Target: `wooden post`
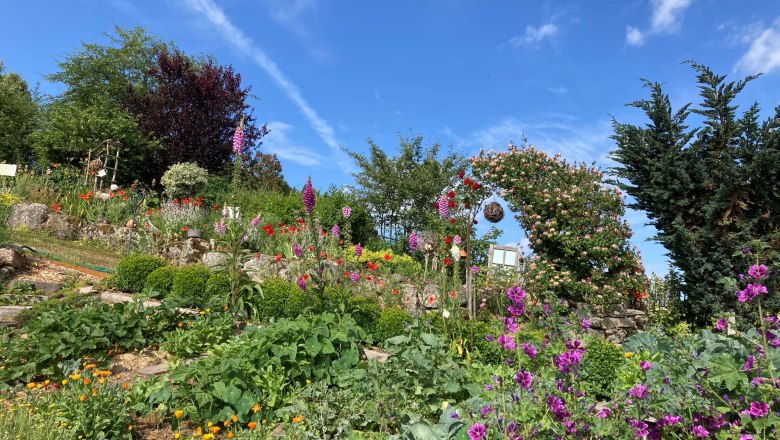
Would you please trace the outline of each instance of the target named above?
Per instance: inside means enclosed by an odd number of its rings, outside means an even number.
[[[84,185],[86,186],[88,182],[89,174],[89,169],[90,167],[92,150],[89,150],[88,155],[86,168],[85,166],[85,176]]]
[[[115,184],[115,180],[118,166],[119,154],[119,146],[115,145],[116,151],[115,158],[115,162],[112,175],[111,181],[111,185]]]

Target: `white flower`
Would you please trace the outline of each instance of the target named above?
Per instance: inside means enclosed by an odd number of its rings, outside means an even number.
[[[114,184],[111,184],[110,187],[110,191],[115,191],[119,188],[118,185]]]
[[[461,256],[460,253],[460,249],[457,245],[453,245],[450,251],[453,259],[455,262],[459,261]]]
[[[106,169],[102,169],[97,172],[97,176],[102,177],[106,176],[107,172],[107,170]]]
[[[450,313],[449,311],[445,309],[442,313],[444,319],[448,319],[450,317]]]

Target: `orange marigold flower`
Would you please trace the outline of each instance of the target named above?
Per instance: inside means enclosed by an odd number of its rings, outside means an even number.
[[[298,416],[292,418],[292,423],[298,423],[302,421],[303,421],[304,417],[302,415],[298,415]]]
[[[82,394],[81,396],[80,394],[79,400],[83,402],[84,401],[85,401],[87,397],[85,396],[87,395]]]
[[[210,429],[211,432],[215,434],[219,432],[222,429],[218,426],[212,426]]]
[[[234,437],[234,433],[232,432],[228,432],[227,434],[227,438],[232,438]]]
[[[256,403],[252,408],[253,413],[256,413],[262,409],[262,405],[261,405],[258,403]]]
[[[174,412],[174,416],[178,419],[182,417],[183,415],[183,410],[179,409]]]
[[[232,415],[234,416],[231,416],[231,420],[235,423],[236,422],[238,422],[238,417],[236,415]]]
[[[257,423],[253,421],[254,422],[249,422],[248,425],[247,425],[250,430],[254,430],[256,428],[257,424]]]

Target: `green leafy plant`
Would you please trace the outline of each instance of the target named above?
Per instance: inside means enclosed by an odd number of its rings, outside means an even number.
[[[385,341],[390,338],[401,335],[406,334],[406,329],[413,321],[411,314],[406,310],[398,308],[387,308],[382,311],[380,316],[376,323],[374,335],[378,341]]]
[[[176,359],[191,357],[203,353],[212,347],[228,340],[234,333],[235,325],[231,316],[214,317],[206,314],[207,318],[192,321],[170,333],[165,335],[165,339],[159,348],[171,354]]]
[[[230,293],[231,286],[229,277],[224,273],[216,272],[211,274],[206,284],[205,293],[206,297],[211,299],[222,298],[226,298]]]
[[[616,389],[616,385],[617,374],[626,360],[623,355],[623,351],[621,347],[610,342],[599,338],[589,338],[586,342],[586,349],[582,361],[581,370],[581,386],[583,390],[591,394],[598,399],[611,399]]]
[[[194,163],[186,162],[171,165],[163,175],[160,182],[165,188],[169,196],[173,198],[177,198],[193,196],[208,182],[208,171]]]
[[[260,285],[260,294],[248,299],[256,309],[258,314],[258,318],[265,321],[269,321],[281,318],[287,316],[285,308],[288,300],[295,292],[301,290],[298,286],[293,283],[280,279],[271,279],[263,281]]]
[[[182,305],[202,307],[210,305],[211,298],[207,296],[206,286],[211,275],[211,271],[204,265],[197,264],[197,265],[184,266],[176,270],[173,280],[170,297],[176,303]]]
[[[162,258],[139,254],[132,254],[122,259],[117,266],[115,274],[115,281],[118,288],[128,292],[137,293],[143,291],[147,277],[155,270],[166,265],[166,261]]]
[[[173,282],[177,269],[175,266],[164,266],[156,269],[149,274],[144,284],[144,291],[151,293],[155,297],[159,296],[166,297],[170,294],[173,286]]]

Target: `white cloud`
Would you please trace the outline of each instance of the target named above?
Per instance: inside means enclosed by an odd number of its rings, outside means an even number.
[[[247,55],[262,69],[269,75],[275,84],[300,110],[312,128],[323,142],[330,148],[331,153],[345,173],[351,171],[353,166],[341,149],[333,128],[328,124],[304,98],[300,90],[283,72],[279,66],[270,57],[239,29],[233,24],[220,7],[211,0],[184,0],[185,4],[205,17],[235,49]]]
[[[315,11],[317,6],[317,0],[261,0],[266,7],[274,20],[284,25],[292,28],[301,32],[305,31],[301,22],[302,16]]]
[[[548,23],[538,27],[530,26],[526,26],[525,31],[523,35],[512,37],[506,43],[516,48],[522,47],[535,48],[543,41],[555,37],[559,31],[558,27],[552,23]]]
[[[548,91],[552,93],[562,95],[562,94],[566,94],[569,90],[565,87],[563,86],[559,86],[557,87],[551,87],[547,88]]]
[[[651,0],[652,13],[650,19],[650,26],[648,30],[643,31],[636,27],[631,26],[627,26],[626,33],[626,43],[632,46],[641,46],[649,35],[672,34],[680,30],[685,10],[692,4],[694,0]]]
[[[645,37],[643,33],[637,28],[630,26],[626,26],[626,43],[632,46],[640,46],[644,43]]]
[[[263,148],[266,152],[277,155],[280,160],[284,162],[286,161],[293,162],[306,167],[317,167],[321,166],[326,162],[322,156],[316,152],[308,148],[296,144],[288,135],[294,127],[292,125],[278,121],[275,121],[267,123],[270,133],[263,138]]]
[[[746,53],[739,59],[736,65],[737,69],[753,74],[760,73],[770,73],[776,69],[780,68],[780,17],[778,17],[771,26],[765,28],[759,32],[755,32],[751,41],[749,41],[750,46]]]

